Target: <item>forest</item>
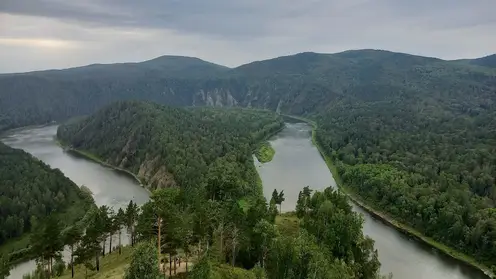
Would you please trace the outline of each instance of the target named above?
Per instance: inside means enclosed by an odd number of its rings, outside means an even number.
[[[63,221],[62,226],[72,224],[83,217],[86,211],[93,203],[92,197],[90,196],[62,174],[58,169],[52,169],[42,162],[21,150],[13,149],[0,142],[0,246],[3,246],[0,251],[9,261],[16,261],[31,256],[31,248],[28,244],[27,234],[33,232],[33,228],[43,221],[49,215]]]
[[[344,100],[334,105],[326,112],[316,117],[318,123],[317,140],[335,163],[345,186],[377,209],[414,228],[438,241],[474,257],[489,266],[496,265],[496,215],[494,209],[496,198],[496,122],[495,92],[490,86],[496,86],[496,79],[486,86],[477,87],[472,85],[472,94],[456,90],[441,92],[437,103],[428,98],[408,101],[399,95],[396,100],[375,101],[351,103]],[[457,94],[464,94],[477,106],[461,103]]]
[[[352,211],[346,196],[329,188],[322,192],[313,192],[307,187],[301,191],[297,207],[298,216],[296,228],[289,231],[277,221],[278,211],[273,207],[274,199],[269,205],[262,197],[247,211],[243,211],[237,202],[231,199],[185,199],[184,189],[175,187],[157,189],[151,197],[151,201],[139,207],[131,201],[127,207],[116,212],[106,206],[92,208],[84,218],[85,221],[65,229],[54,219],[49,219],[38,228],[36,236],[31,238],[31,244],[38,258],[38,268],[31,274],[26,274],[23,279],[32,279],[56,277],[67,278],[108,278],[117,268],[126,279],[163,277],[201,279],[244,278],[263,279],[297,279],[302,278],[327,279],[372,279],[387,278],[378,274],[380,264],[371,239],[362,234],[363,218]],[[69,269],[65,269],[60,253],[64,245],[71,247]],[[120,262],[125,258],[128,264],[121,264],[117,267],[101,264],[110,261]],[[121,240],[126,236],[131,239],[131,247],[122,247]],[[180,256],[183,265],[177,261]]]
[[[260,142],[282,128],[284,124],[281,118],[274,113],[268,111],[241,109],[185,108],[174,108],[151,103],[130,101],[132,102],[120,102],[109,106],[89,117],[72,121],[60,126],[57,133],[59,140],[73,148],[91,153],[111,164],[128,170],[138,175],[145,185],[149,185],[150,189],[178,186],[196,191],[201,188],[206,190],[204,194],[215,200],[227,197],[238,199],[249,196],[261,195],[261,186],[258,181],[258,175],[254,166],[252,154]]]
[[[283,279],[292,278],[345,278],[378,279],[380,265],[373,241],[362,234],[363,218],[353,211],[346,196],[329,188],[322,192],[313,192],[308,188],[302,189],[298,203],[298,216],[291,217],[297,222],[297,230],[290,231],[276,222],[279,215],[277,206],[284,202],[284,192],[275,192],[269,204],[263,197],[257,177],[252,155],[265,139],[284,125],[282,118],[273,112],[242,109],[172,108],[151,103],[131,101],[113,104],[88,117],[72,120],[60,127],[57,134],[61,141],[72,148],[80,149],[141,175],[141,179],[147,179],[142,169],[144,164],[153,177],[164,174],[153,169],[165,166],[170,184],[161,184],[151,179],[146,180],[154,185],[150,202],[139,207],[131,201],[126,209],[113,210],[105,206],[90,209],[81,223],[64,230],[56,221],[49,218],[31,239],[33,250],[37,251],[39,266],[37,270],[24,278],[42,278],[52,276],[68,276],[60,257],[60,252],[65,244],[71,247],[71,278],[76,272],[93,275],[104,273],[101,260],[113,253],[122,253],[123,248],[120,244],[124,233],[131,239],[133,253],[123,278],[158,278],[161,273],[176,273],[176,257],[180,256],[189,269],[188,278],[236,278],[233,273],[243,277]]]
[[[416,103],[426,98],[427,110],[433,110],[437,105],[454,99],[457,105],[452,109],[478,110],[480,101],[486,100],[488,91],[479,88],[493,89],[496,69],[493,56],[474,59],[451,61],[380,50],[354,50],[334,54],[304,53],[249,63],[235,68],[229,68],[190,57],[165,56],[139,63],[126,63],[88,66],[62,70],[55,70],[16,74],[0,74],[0,130],[56,121],[61,122],[75,116],[88,115],[116,101],[129,100],[145,100],[173,106],[235,106],[267,109],[287,114],[308,116],[324,112],[334,103],[344,98],[354,101],[368,101],[392,100]]]

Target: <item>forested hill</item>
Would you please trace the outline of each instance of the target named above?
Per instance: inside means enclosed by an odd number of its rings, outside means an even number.
[[[318,124],[317,138],[323,148],[336,164],[345,186],[379,211],[384,212],[436,240],[472,256],[496,270],[496,182],[496,72],[490,68],[476,67],[465,61],[448,62],[436,61],[421,65],[415,56],[399,64],[403,70],[385,75],[388,63],[369,60],[376,69],[376,74],[367,73],[367,77],[354,73],[356,81],[371,79],[367,87],[357,86],[326,106],[325,110],[313,116]]]
[[[472,64],[377,50],[358,50],[332,54],[305,53],[256,62],[231,69],[194,58],[166,56],[140,63],[130,63],[103,65],[94,65],[64,70],[0,75],[0,130],[29,125],[65,120],[73,116],[90,114],[113,101],[124,100],[147,100],[174,106],[231,106],[254,107],[280,111],[289,114],[305,115],[323,111],[337,101],[355,102],[360,101],[379,101],[393,98],[401,102],[406,102],[421,109],[437,110],[439,104],[445,109],[448,101],[453,99],[457,102],[447,109],[469,110],[485,104],[487,92],[493,89],[496,70],[485,63],[490,57],[472,60]]]
[[[32,231],[34,226],[41,223],[46,216],[53,213],[66,225],[72,224],[83,216],[92,203],[92,198],[80,190],[78,186],[68,179],[57,169],[53,170],[42,162],[21,150],[13,149],[0,142],[0,247],[9,240],[15,238]],[[20,243],[10,243],[9,247],[2,247],[0,253],[10,253],[12,261],[23,257],[30,252],[26,249],[27,238],[15,239]]]
[[[257,186],[257,177],[252,158],[252,154],[257,143],[282,128],[284,124],[281,118],[272,112],[256,110],[238,109],[188,108],[173,108],[145,102],[119,102],[103,109],[89,117],[60,126],[57,133],[59,139],[77,149],[89,152],[112,164],[131,171],[153,188],[175,186],[198,188],[204,187],[208,196],[214,199],[228,196],[237,199],[260,190]]]

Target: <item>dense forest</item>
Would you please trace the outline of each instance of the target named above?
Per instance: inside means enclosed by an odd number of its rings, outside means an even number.
[[[87,278],[88,274],[97,278],[109,278],[115,265],[102,264],[115,261],[118,267],[125,270],[122,278],[162,278],[166,276],[174,278],[209,279],[236,278],[271,279],[298,279],[302,278],[329,279],[375,279],[384,278],[377,273],[380,265],[371,239],[362,235],[363,218],[358,214],[353,212],[346,196],[329,188],[322,192],[313,192],[307,187],[301,191],[297,207],[299,220],[296,216],[284,217],[293,220],[297,224],[290,229],[278,221],[277,211],[261,197],[247,211],[243,211],[237,202],[231,199],[185,199],[184,189],[173,187],[154,190],[149,202],[139,207],[131,201],[125,210],[120,209],[116,212],[106,206],[92,208],[85,217],[85,221],[63,230],[58,223],[50,219],[38,228],[36,236],[30,239],[38,257],[38,268],[31,274],[24,276],[25,279],[49,278],[53,276]],[[112,249],[106,249],[105,243],[117,237],[118,244],[125,233],[131,238],[131,247],[123,247],[119,244]],[[64,245],[69,246],[71,253],[69,269],[65,269],[60,253]],[[126,259],[128,250],[132,250],[132,255]]]
[[[0,142],[0,246],[11,240],[9,245],[0,250],[0,254],[4,254],[12,260],[16,260],[24,257],[30,253],[30,248],[22,245],[28,242],[20,238],[25,233],[32,232],[34,227],[39,223],[43,222],[47,215],[52,215],[61,220],[66,225],[73,223],[82,217],[93,202],[91,197],[66,177],[57,169],[50,169],[47,165],[21,150],[13,149]]]
[[[351,210],[346,196],[329,188],[322,192],[313,193],[308,187],[302,190],[298,203],[298,217],[292,216],[297,228],[290,231],[276,222],[278,215],[277,204],[284,202],[284,193],[275,191],[273,199],[268,204],[258,187],[252,155],[262,141],[283,126],[282,118],[273,112],[241,109],[175,108],[142,102],[119,102],[103,109],[92,116],[70,121],[58,129],[58,138],[73,148],[80,149],[134,172],[156,186],[149,202],[138,208],[131,200],[126,210],[113,211],[105,206],[90,210],[82,223],[64,231],[54,222],[46,222],[32,239],[32,246],[37,248],[40,263],[52,266],[52,260],[57,259],[52,268],[45,269],[42,264],[29,278],[42,278],[45,273],[63,275],[65,270],[58,271],[60,250],[63,245],[72,245],[71,265],[80,264],[92,274],[104,272],[100,262],[107,253],[121,253],[121,247],[116,251],[106,251],[105,244],[117,235],[121,238],[122,228],[128,233],[135,250],[124,278],[157,278],[162,273],[176,274],[176,261],[172,259],[179,256],[192,266],[187,278],[236,278],[236,274],[245,278],[295,279],[300,278],[347,278],[374,279],[382,277],[378,274],[380,265],[372,240],[362,234],[363,218]],[[161,174],[162,166],[167,170],[168,184],[163,184],[147,177],[147,173],[154,177]],[[239,200],[249,196],[248,206]],[[139,170],[146,167],[148,172]]]
[[[257,175],[253,162],[252,154],[259,142],[281,129],[284,125],[282,119],[273,112],[241,109],[183,108],[173,108],[150,103],[136,102],[121,102],[112,105],[87,118],[73,121],[59,127],[57,135],[60,140],[74,148],[89,152],[110,163],[135,173],[147,185],[153,188],[178,185],[184,188],[205,188],[209,197],[217,200],[227,195],[235,199],[261,193],[261,187],[257,181]]]
[[[488,71],[472,72],[472,81],[441,75],[437,80],[425,77],[425,85],[437,90],[432,96],[424,91],[403,92],[393,95],[377,98],[387,91],[376,91],[373,95],[376,99],[366,99],[363,95],[360,100],[344,98],[329,106],[327,111],[316,116],[318,123],[317,137],[327,154],[336,162],[340,174],[346,186],[378,209],[409,225],[441,242],[473,256],[490,266],[496,264],[496,213],[493,209],[496,201],[496,95],[496,73]]]

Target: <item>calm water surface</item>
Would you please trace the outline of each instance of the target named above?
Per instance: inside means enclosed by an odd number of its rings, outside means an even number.
[[[22,149],[38,158],[52,167],[60,169],[67,177],[79,185],[84,185],[93,191],[95,202],[98,206],[107,205],[117,210],[122,207],[126,207],[131,199],[139,205],[143,204],[150,199],[147,191],[143,188],[133,179],[123,174],[83,158],[78,157],[66,152],[55,142],[54,137],[56,134],[57,126],[47,126],[47,127],[23,129],[14,131],[6,135],[2,139],[3,142],[12,147]],[[15,279],[22,278],[23,274],[31,272],[35,267],[34,261],[30,261],[18,265],[12,270],[9,278]],[[122,243],[126,244],[129,240],[124,236]],[[117,245],[117,236],[113,241]]]
[[[264,195],[270,200],[273,189],[284,190],[286,200],[282,205],[282,211],[294,210],[299,192],[303,187],[308,185],[315,190],[321,190],[329,186],[336,187],[336,184],[324,161],[311,140],[311,127],[304,123],[288,124],[286,128],[270,141],[276,152],[272,162],[262,164],[257,162],[256,164],[264,185]],[[379,254],[379,258],[382,265],[381,272],[385,274],[392,272],[395,279],[489,279],[482,272],[467,266],[440,253],[431,248],[400,233],[371,216],[353,204],[354,210],[363,214],[365,220],[364,233],[374,239]]]

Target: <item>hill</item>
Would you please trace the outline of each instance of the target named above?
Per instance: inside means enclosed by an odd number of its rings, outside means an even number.
[[[489,55],[484,57],[470,60],[470,64],[488,67],[495,68],[496,68],[496,54],[492,54],[494,55]]]
[[[241,109],[183,108],[175,108],[140,102],[120,102],[109,106],[90,117],[60,126],[57,133],[58,138],[73,148],[91,153],[111,164],[131,171],[152,188],[180,185],[184,187],[203,185],[210,179],[222,179],[213,175],[222,174],[223,179],[233,179],[228,187],[235,187],[231,184],[237,181],[235,199],[245,196],[255,188],[257,176],[251,155],[257,144],[283,127],[282,119],[272,112]]]
[[[113,101],[124,100],[147,100],[174,106],[231,106],[254,107],[280,111],[288,114],[307,115],[326,110],[329,104],[344,99],[354,102],[395,98],[400,94],[407,97],[409,102],[422,103],[426,97],[429,104],[443,103],[445,98],[460,99],[459,108],[478,107],[479,103],[473,101],[479,94],[485,94],[493,88],[495,70],[485,67],[456,62],[378,50],[358,50],[332,54],[305,53],[256,62],[231,69],[194,58],[166,56],[139,63],[129,63],[89,66],[62,70],[0,75],[0,130],[35,124],[41,124],[53,121],[62,121],[74,116],[90,114]],[[442,95],[449,92],[449,96]]]
[[[82,191],[58,170],[50,169],[47,165],[23,151],[11,148],[0,142],[0,190],[0,247],[0,254],[8,254],[11,261],[23,259],[31,255],[28,245],[29,239],[27,235],[50,214],[54,214],[65,225],[71,225],[83,216],[92,203],[92,198]]]

